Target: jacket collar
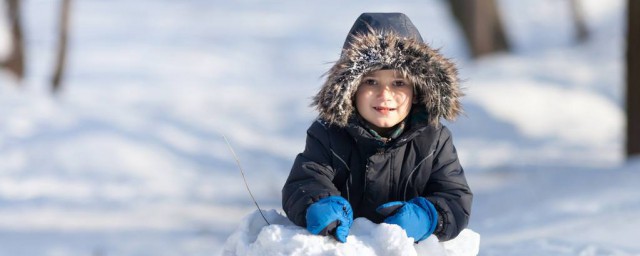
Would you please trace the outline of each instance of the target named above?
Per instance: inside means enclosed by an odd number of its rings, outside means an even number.
[[[379,152],[389,148],[394,148],[405,144],[420,134],[429,125],[426,121],[429,117],[424,108],[412,108],[410,115],[394,130],[389,138],[384,138],[368,127],[367,123],[357,114],[352,115],[346,128],[349,134],[355,139],[357,144],[366,151],[374,151]]]

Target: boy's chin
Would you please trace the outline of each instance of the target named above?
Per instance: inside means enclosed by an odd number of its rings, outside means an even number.
[[[392,122],[388,122],[384,121],[386,122],[368,122],[372,125],[376,127],[374,128],[386,129],[391,128],[398,124],[399,122],[394,123]]]

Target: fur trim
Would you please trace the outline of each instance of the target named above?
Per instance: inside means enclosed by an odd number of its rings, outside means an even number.
[[[414,84],[418,102],[413,107],[419,106],[424,107],[429,115],[427,123],[438,126],[440,117],[452,121],[463,111],[459,99],[463,96],[458,83],[457,70],[452,61],[442,56],[437,49],[432,49],[426,44],[413,39],[400,37],[391,32],[372,31],[366,34],[360,34],[352,38],[350,47],[343,49],[341,57],[327,73],[327,79],[318,94],[314,96],[312,106],[319,110],[319,117],[329,123],[344,127],[355,113],[354,96],[363,76],[368,73],[382,69],[397,69]]]

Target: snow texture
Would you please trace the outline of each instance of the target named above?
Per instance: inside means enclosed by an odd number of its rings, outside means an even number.
[[[245,255],[249,256],[272,255],[298,255],[303,256],[312,255],[316,256],[325,255],[397,255],[468,256],[477,255],[480,243],[480,235],[469,229],[464,229],[457,238],[442,243],[433,235],[416,244],[413,238],[407,237],[405,232],[398,225],[380,224],[375,224],[365,218],[359,218],[355,219],[346,243],[340,243],[331,237],[312,235],[307,230],[292,223],[282,214],[274,210],[264,211],[265,217],[270,224],[268,225],[257,210],[244,218],[237,229],[226,241],[222,255],[226,256]]]
[[[366,9],[357,1],[266,1],[154,0],[120,1],[89,0],[73,1],[68,63],[62,94],[51,96],[49,85],[56,52],[59,0],[20,1],[25,35],[26,79],[19,81],[0,68],[0,255],[104,255],[149,255],[160,256],[221,254],[228,238],[246,224],[241,219],[255,210],[222,135],[227,136],[243,165],[251,189],[263,209],[281,209],[281,190],[296,155],[304,149],[306,130],[318,114],[308,105],[322,82],[321,76],[339,56],[342,43],[355,18],[362,12],[403,12],[409,16],[426,41],[459,64],[464,96],[462,102],[466,115],[448,124],[475,198],[468,227],[482,236],[478,255],[549,256],[640,255],[638,236],[640,229],[640,161],[624,159],[624,48],[626,0],[580,0],[591,36],[585,43],[575,44],[568,0],[497,0],[514,51],[471,61],[461,30],[455,24],[444,1],[367,1]],[[10,46],[6,17],[0,14],[0,57]],[[295,232],[279,226],[279,232]],[[375,227],[391,233],[392,228]]]

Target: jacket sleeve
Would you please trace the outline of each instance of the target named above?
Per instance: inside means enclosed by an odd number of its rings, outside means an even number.
[[[435,158],[433,162],[432,173],[427,185],[425,193],[427,199],[434,204],[438,212],[438,225],[434,234],[438,237],[440,241],[446,241],[456,237],[461,231],[467,227],[470,215],[472,200],[473,196],[467,183],[462,166],[460,165],[456,151],[451,138],[451,133],[447,128],[443,126],[440,132],[438,143],[435,153]]]
[[[324,126],[317,121],[307,131],[306,145],[304,151],[296,156],[289,175],[282,190],[282,206],[289,219],[297,225],[306,227],[306,211],[308,206],[322,198],[334,195],[341,195],[340,191],[336,188],[332,182],[335,172],[331,165],[332,158],[329,143],[328,133]]]

